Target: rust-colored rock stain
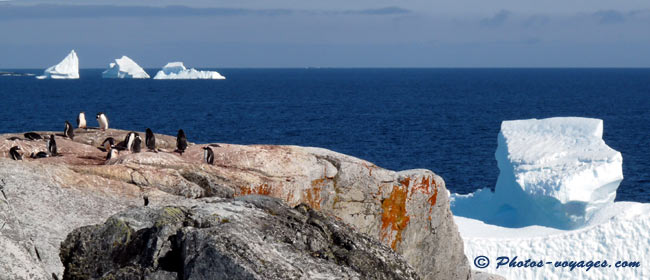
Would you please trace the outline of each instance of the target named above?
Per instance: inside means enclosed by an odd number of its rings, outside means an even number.
[[[381,241],[386,242],[390,242],[390,246],[394,251],[402,240],[402,233],[406,228],[411,218],[406,209],[407,200],[410,200],[415,193],[420,193],[428,197],[429,208],[427,220],[431,221],[431,215],[437,199],[438,187],[434,179],[430,177],[424,177],[419,181],[416,179],[413,183],[411,178],[407,177],[399,181],[400,185],[394,185],[390,196],[382,201],[382,210]]]
[[[392,241],[390,246],[394,251],[402,240],[402,232],[408,225],[410,218],[407,214],[406,207],[406,202],[408,194],[408,179],[406,182],[402,181],[403,184],[394,186],[390,195],[390,196],[382,201],[382,223],[380,237],[383,242]],[[393,238],[394,231],[395,233]]]
[[[322,178],[320,179],[316,179],[311,182],[311,187],[304,191],[305,202],[312,208],[316,210],[320,210],[322,201],[321,192],[323,188],[327,185],[330,179],[326,178]]]
[[[270,196],[272,192],[272,187],[265,183],[257,186],[252,187],[250,186],[241,186],[240,189],[239,193],[235,194],[235,196],[243,196],[252,194],[256,194]]]

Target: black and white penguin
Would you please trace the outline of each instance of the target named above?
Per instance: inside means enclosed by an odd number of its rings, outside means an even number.
[[[77,118],[77,127],[80,128],[86,129],[87,127],[87,125],[85,117],[85,112],[81,111],[83,112],[80,112]]]
[[[109,123],[108,119],[104,113],[103,112],[99,112],[98,114],[97,112],[96,118],[99,124],[101,130],[105,130],[109,128]]]
[[[115,145],[115,139],[112,137],[108,137],[103,141],[101,145],[104,149],[104,151],[110,151]]]
[[[106,160],[110,160],[110,159],[118,157],[119,153],[120,152],[116,149],[110,149],[112,150],[108,151],[106,158]]]
[[[151,151],[156,151],[155,142],[155,136],[150,128],[147,128],[146,130],[145,141],[146,147]]]
[[[144,202],[144,206],[148,206],[149,202],[149,199],[147,195],[144,195],[143,198]]]
[[[125,149],[129,151],[132,151],[133,149],[133,143],[135,140],[136,133],[132,131],[128,133],[127,134],[124,140]]]
[[[58,156],[56,143],[55,139],[55,135],[54,137],[53,133],[47,141],[47,150],[51,157],[52,156]]]
[[[15,160],[22,160],[22,157],[20,153],[17,152],[21,150],[20,147],[16,146],[15,146],[11,148],[9,152],[12,159]]]
[[[214,163],[214,154],[212,150],[209,146],[205,146],[207,147],[203,147],[204,151],[204,161],[208,164],[213,165]]]
[[[26,139],[33,140],[39,140],[44,138],[39,134],[34,132],[28,132],[23,134]]]
[[[135,138],[133,142],[132,151],[134,153],[140,153],[141,151],[141,146],[142,142],[141,138],[138,133],[135,133]]]
[[[176,144],[177,150],[176,148],[176,152],[179,152],[182,156],[182,154],[185,150],[187,147],[187,140],[184,131],[181,129],[179,129],[177,136]]]
[[[41,151],[39,152],[35,154],[36,153],[31,153],[30,158],[36,159],[40,158],[44,158],[48,157],[48,154],[45,152]]]
[[[65,137],[69,138],[69,139],[73,140],[74,136],[74,129],[68,121],[66,119],[65,123],[64,132]]]

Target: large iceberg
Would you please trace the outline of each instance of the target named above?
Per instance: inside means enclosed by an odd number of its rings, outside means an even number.
[[[139,79],[146,78],[150,78],[143,68],[142,68],[135,62],[127,56],[123,56],[120,58],[115,60],[115,62],[109,64],[109,68],[102,73],[102,78],[135,78]]]
[[[650,267],[644,264],[635,268],[635,262],[643,262],[650,257],[647,243],[650,238],[650,204],[626,202],[614,202],[617,188],[623,178],[621,154],[607,146],[603,140],[603,121],[598,119],[567,117],[559,118],[503,121],[498,138],[498,144],[495,155],[500,171],[494,193],[486,188],[467,195],[451,194],[450,199],[451,209],[464,242],[465,253],[476,269],[502,275],[509,279],[644,279],[650,274]],[[607,260],[605,267],[597,267],[597,260],[601,266]],[[538,267],[529,267],[532,261]]]
[[[165,65],[161,70],[157,72],[153,79],[224,79],[226,78],[216,71],[199,71],[193,68],[188,69],[184,66],[182,62],[170,62]]]
[[[502,123],[495,155],[500,172],[494,193],[485,190],[466,196],[455,195],[455,215],[481,219],[489,223],[511,227],[538,225],[564,229],[581,227],[593,216],[596,211],[612,203],[616,195],[616,190],[623,178],[622,169],[622,157],[620,153],[607,146],[602,138],[603,130],[603,121],[598,119],[571,117],[507,121]],[[490,201],[490,203],[480,203],[486,208],[466,207],[479,200]]]
[[[55,79],[79,79],[79,61],[76,53],[73,49],[61,62],[56,65],[50,67],[45,70],[43,76],[37,76],[38,79],[44,79],[48,78]]]

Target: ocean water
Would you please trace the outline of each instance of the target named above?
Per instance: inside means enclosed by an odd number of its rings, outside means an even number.
[[[493,188],[498,174],[494,153],[501,121],[505,120],[562,116],[594,117],[604,119],[604,138],[606,143],[623,154],[625,179],[618,190],[617,200],[650,202],[650,69],[217,69],[229,79],[222,81],[103,80],[99,69],[81,70],[80,80],[37,80],[33,77],[0,77],[0,133],[39,130],[62,130],[65,119],[74,122],[79,111],[85,111],[90,125],[95,125],[94,114],[100,111],[107,113],[112,128],[143,131],[147,126],[156,132],[174,135],[179,128],[184,128],[190,142],[222,142],[244,144],[279,144],[323,147],[362,158],[393,170],[420,168],[430,169],[442,176],[451,192],[466,193],[485,187]],[[18,72],[41,74],[43,70],[12,70]],[[155,69],[147,69],[151,76]]]

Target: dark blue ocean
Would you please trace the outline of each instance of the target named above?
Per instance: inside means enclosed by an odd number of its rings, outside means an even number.
[[[494,155],[501,120],[573,116],[600,118],[604,120],[604,138],[606,143],[623,154],[625,179],[618,190],[617,200],[650,202],[650,69],[218,69],[228,80],[221,81],[103,80],[99,69],[82,70],[80,80],[37,80],[33,77],[0,77],[0,133],[36,130],[62,130],[64,121],[74,122],[79,111],[86,111],[90,124],[95,127],[94,114],[100,111],[107,113],[112,128],[143,131],[148,126],[156,132],[174,135],[179,128],[183,128],[192,142],[213,141],[244,144],[286,144],[323,147],[362,158],[389,169],[428,168],[441,175],[452,192],[467,193],[479,188],[494,186],[498,173]],[[13,70],[39,74],[43,70]]]

